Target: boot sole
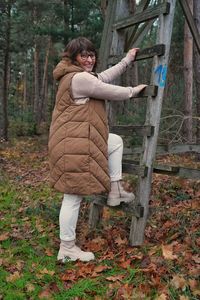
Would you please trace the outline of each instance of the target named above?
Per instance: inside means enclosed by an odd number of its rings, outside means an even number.
[[[58,255],[57,260],[58,261],[64,263],[72,261],[76,261],[79,260],[83,262],[88,262],[92,260],[95,260],[95,257],[88,258],[86,259],[82,259],[78,257],[72,257],[68,256],[60,257]]]
[[[133,202],[135,198],[129,199],[131,198],[123,198],[117,199],[117,198],[115,199],[108,199],[107,201],[107,205],[112,206],[117,206],[121,204],[122,203],[129,203]]]
[[[84,259],[86,260],[78,258],[77,258],[63,257],[65,258],[61,258],[57,259],[58,262],[65,263],[69,262],[78,261],[78,260],[84,262],[88,262],[94,260],[95,260],[95,258],[91,259],[86,259],[88,260]]]

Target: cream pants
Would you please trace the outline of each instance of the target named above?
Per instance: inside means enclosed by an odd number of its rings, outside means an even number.
[[[64,195],[60,211],[59,219],[60,229],[60,239],[66,241],[70,241],[76,239],[76,228],[79,212],[80,204],[82,200],[82,196],[69,194],[64,194]],[[123,146],[123,142],[121,137],[115,134],[110,133],[108,140],[108,158],[109,170],[111,181],[119,181],[122,177],[122,162]]]

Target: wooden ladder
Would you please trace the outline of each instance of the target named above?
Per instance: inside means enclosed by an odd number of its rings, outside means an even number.
[[[138,181],[136,197],[136,205],[121,204],[120,208],[130,213],[132,218],[129,239],[132,246],[142,245],[143,241],[145,228],[148,216],[153,168],[153,163],[155,158],[158,135],[163,98],[166,79],[170,47],[174,16],[176,0],[172,0],[162,1],[160,4],[149,6],[151,0],[143,0],[134,15],[130,15],[129,10],[129,0],[110,0],[108,3],[100,51],[100,69],[103,70],[117,62],[123,57],[125,52],[132,47],[136,47],[147,33],[155,20],[157,19],[158,24],[157,41],[155,46],[145,49],[139,51],[135,60],[147,59],[153,57],[152,73],[149,86],[141,93],[140,97],[147,97],[146,120],[144,125],[132,126],[113,126],[110,131],[116,133],[126,135],[131,135],[135,132],[143,137],[143,148],[139,164],[136,164],[130,160],[123,162],[123,172],[138,175]],[[95,196],[91,206],[89,221],[91,227],[94,228],[101,219],[103,207],[106,203],[106,199],[100,196]]]

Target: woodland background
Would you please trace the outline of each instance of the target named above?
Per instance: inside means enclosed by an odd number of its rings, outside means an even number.
[[[78,36],[85,36],[92,40],[99,49],[106,11],[107,1],[94,0],[79,1],[73,0],[42,1],[38,0],[0,0],[0,97],[0,136],[6,140],[11,136],[33,135],[48,132],[57,87],[52,77],[52,71],[58,61],[66,43],[71,39]],[[166,87],[159,142],[164,143],[198,143],[200,138],[200,59],[178,1],[177,2],[171,48],[167,83]],[[133,102],[125,101],[116,111],[115,122],[128,124],[143,123],[145,112],[145,104],[141,105],[137,100]],[[132,72],[134,83],[149,83],[151,68],[151,63],[147,62],[136,63],[137,71]],[[141,49],[155,44],[157,27],[156,21],[145,39],[139,46]],[[198,0],[188,0],[192,12],[194,9],[194,19],[199,29],[200,19],[200,5]],[[130,10],[134,12],[141,1],[130,0]],[[151,1],[155,4],[160,1]]]

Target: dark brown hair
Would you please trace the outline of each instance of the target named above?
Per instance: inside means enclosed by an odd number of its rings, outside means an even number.
[[[73,64],[77,64],[76,59],[76,58],[78,54],[83,52],[84,51],[90,52],[94,52],[96,57],[96,61],[94,66],[94,70],[96,68],[97,58],[97,52],[95,48],[95,47],[91,41],[84,37],[79,37],[70,41],[66,46],[62,55],[63,58],[69,58]]]

